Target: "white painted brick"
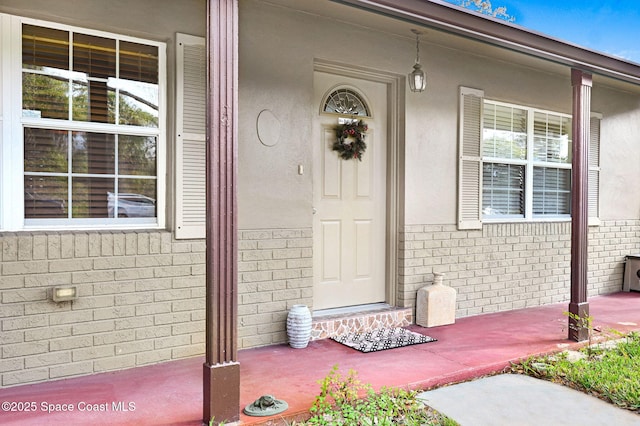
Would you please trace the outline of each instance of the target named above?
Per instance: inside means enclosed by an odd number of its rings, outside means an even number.
[[[20,305],[24,311],[24,315],[35,315],[48,313],[65,312],[71,311],[71,302],[56,303],[49,300],[40,301],[27,303]],[[10,304],[3,308],[3,309],[12,307]]]
[[[50,372],[49,374],[51,379],[88,374],[93,372],[93,361],[83,361],[85,362],[80,362],[68,364],[58,365],[50,367]]]
[[[80,323],[74,324],[72,328],[72,332],[74,336],[85,334],[90,334],[114,331],[116,324],[113,320],[105,320],[103,321],[93,321],[86,323]],[[118,321],[124,321],[122,320],[115,320]]]
[[[4,290],[1,294],[1,302],[4,304],[19,303],[36,302],[40,301],[47,300],[47,289],[42,288],[40,289],[18,289]]]
[[[121,318],[132,317],[136,315],[136,307],[132,306],[116,306],[112,307],[97,309],[93,309],[93,320],[98,321]]]
[[[194,309],[205,309],[205,301],[202,299],[187,299],[181,300],[171,301],[172,310],[173,312],[182,311],[190,311]]]
[[[273,312],[281,311],[285,311],[290,307],[288,307],[286,302],[284,301],[276,301],[274,302],[262,303],[258,305],[258,312],[260,313]]]
[[[142,353],[136,353],[136,365],[140,366],[149,364],[153,364],[161,362],[168,361],[172,359],[171,349],[162,349],[164,350],[153,349],[155,350]]]
[[[141,341],[135,341],[125,342],[115,345],[115,351],[116,355],[123,355],[141,352],[154,351],[154,345],[153,341],[149,340],[143,340]]]
[[[42,260],[47,259],[47,239],[46,235],[38,234],[33,235],[33,247],[32,260]]]
[[[5,276],[0,278],[0,290],[14,289],[21,288],[25,287],[25,276]]]
[[[172,335],[191,334],[198,333],[202,333],[205,329],[205,321],[195,321],[191,320],[191,321],[184,323],[172,325]]]
[[[104,333],[100,333],[93,337],[93,345],[97,346],[112,345],[117,343],[130,342],[135,341],[136,337],[135,330],[121,330],[116,332]]]
[[[140,293],[144,293],[163,290],[168,290],[172,288],[172,279],[168,278],[162,279],[152,279],[140,280],[135,282],[135,286],[136,292]]]
[[[2,320],[2,331],[20,330],[32,328],[45,327],[49,325],[49,319],[47,315],[32,315],[16,318],[7,318]]]
[[[113,256],[122,256],[127,255],[126,246],[126,234],[118,233],[113,233]]]
[[[71,325],[63,325],[61,326],[50,326],[45,328],[31,329],[24,330],[24,341],[39,341],[55,339],[63,337],[67,337],[71,336]]]
[[[183,265],[179,266],[173,266],[159,267],[153,268],[153,277],[158,278],[174,277],[181,276],[186,276],[191,275],[191,267],[187,265]]]
[[[128,282],[120,282],[102,283],[94,284],[93,289],[93,294],[96,295],[115,294],[130,293],[135,291],[135,282],[130,281]]]
[[[97,309],[101,308],[114,306],[114,295],[103,295],[101,296],[79,297],[77,300],[73,301],[72,308],[75,311],[80,310],[93,309]]]
[[[136,359],[135,355],[131,355],[127,356],[117,356],[114,358],[100,359],[96,360],[93,364],[94,372],[110,371],[131,368],[136,365]]]
[[[165,325],[161,326],[153,326],[149,327],[139,328],[135,330],[136,340],[153,339],[159,338],[166,337],[171,335],[171,329],[170,325]]]
[[[179,277],[171,279],[171,287],[175,289],[181,288],[196,287],[205,287],[205,278],[201,276],[190,276],[188,277]]]
[[[43,342],[25,342],[21,343],[7,344],[2,346],[2,358],[22,357],[30,355],[40,354],[45,353],[49,351],[49,343],[45,341]]]
[[[71,352],[67,351],[62,352],[52,352],[30,356],[25,356],[24,361],[25,369],[31,369],[45,366],[49,366],[59,364],[65,364],[71,362]]]
[[[205,349],[203,344],[192,344],[190,345],[178,347],[172,349],[172,358],[175,359],[181,358],[192,357],[204,354]]]
[[[241,299],[240,301],[242,305],[257,304],[269,302],[273,301],[271,292],[263,292],[259,293],[250,293],[241,295]]]
[[[310,229],[276,229],[271,232],[274,239],[284,239],[301,238],[305,238],[310,236]]]
[[[160,290],[154,292],[154,302],[162,302],[176,300],[186,299],[191,297],[191,292],[187,289],[173,289],[169,290]]]
[[[188,345],[190,344],[190,339],[189,335],[177,335],[155,340],[154,346],[156,350]]]
[[[265,240],[273,238],[273,232],[269,231],[257,230],[259,231],[240,231],[240,238],[243,240]],[[280,233],[280,238],[288,238],[288,237]],[[278,233],[280,231],[273,231]]]
[[[187,254],[174,254],[172,257],[172,265],[184,265],[203,264],[205,261],[205,253],[189,253]]]
[[[92,346],[93,342],[92,336],[74,336],[70,337],[62,338],[50,340],[49,345],[50,343],[49,351],[62,351],[72,349]]]
[[[74,246],[74,258],[80,258],[87,257],[89,254],[89,236],[85,233],[78,233],[73,237],[75,237]]]
[[[13,371],[22,370],[24,369],[24,358],[13,358],[4,360],[0,359],[0,373],[4,373]]]
[[[3,262],[2,267],[2,275],[16,275],[35,274],[39,274],[48,272],[48,262],[42,260],[37,261],[9,262]]]
[[[91,283],[98,282],[108,282],[114,280],[114,271],[105,270],[107,271],[92,271],[72,272],[72,283],[77,284]]]
[[[154,278],[154,270],[150,268],[138,268],[134,269],[128,269],[114,270],[115,274],[114,277],[115,281],[129,281],[143,279],[147,279]]]
[[[24,333],[21,329],[17,331],[7,331],[0,333],[0,346],[6,345],[10,344],[21,343],[25,342]]]
[[[154,303],[142,305],[135,306],[135,315],[139,316],[146,315],[150,315],[168,313],[172,310],[171,302],[164,302],[162,303]]]
[[[165,314],[158,314],[154,316],[154,324],[156,325],[177,324],[175,323],[190,322],[191,318],[190,312],[176,312]]]
[[[9,386],[28,383],[33,382],[37,382],[45,380],[49,378],[49,368],[37,368],[39,369],[34,369],[15,371],[10,372],[2,374],[2,386]]]
[[[267,261],[261,261],[257,262],[257,270],[262,271],[269,270],[273,271],[276,270],[286,270],[287,266],[287,260],[269,260]]]

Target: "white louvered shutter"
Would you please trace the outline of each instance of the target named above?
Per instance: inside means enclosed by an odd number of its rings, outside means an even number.
[[[206,106],[206,51],[204,38],[177,33],[176,72],[177,76],[176,91],[176,146],[175,239],[205,238],[206,214],[205,172],[206,140],[205,110]]]
[[[460,96],[459,136],[458,195],[458,229],[481,229],[482,225],[482,116],[484,91],[475,89],[460,87]]]
[[[588,185],[588,221],[591,226],[599,225],[599,194],[600,172],[600,133],[601,115],[593,114],[590,121],[590,135],[589,158]]]

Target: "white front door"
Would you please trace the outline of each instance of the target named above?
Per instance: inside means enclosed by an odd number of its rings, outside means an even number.
[[[387,115],[387,85],[380,83],[317,72],[314,75],[315,104],[321,107],[314,121],[313,138],[313,149],[314,219],[313,223],[314,289],[313,309],[315,310],[384,302],[386,297],[386,221]],[[335,130],[339,117],[352,118],[352,116],[323,112],[321,105],[326,95],[336,87],[349,87],[361,94],[368,105],[371,117],[361,117],[368,126],[365,139],[367,147],[360,162],[356,159],[344,160],[331,148],[336,139]]]

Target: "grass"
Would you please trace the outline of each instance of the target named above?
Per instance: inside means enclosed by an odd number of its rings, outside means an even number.
[[[616,345],[591,345],[581,350],[583,356],[578,359],[573,359],[565,353],[557,355],[529,359],[513,367],[514,371],[565,385],[590,394],[623,408],[640,412],[640,346],[640,335],[636,333],[631,333],[626,338],[618,340]]]

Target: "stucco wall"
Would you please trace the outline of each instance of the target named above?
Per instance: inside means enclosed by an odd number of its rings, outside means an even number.
[[[245,228],[256,228],[290,226],[312,227],[312,154],[311,126],[313,117],[319,113],[320,105],[312,105],[314,58],[404,74],[404,69],[397,64],[405,62],[410,69],[412,59],[411,46],[404,38],[373,32],[366,28],[325,19],[315,16],[251,0],[240,3],[240,113],[239,152],[241,160],[239,172],[239,187],[240,227]],[[280,121],[280,140],[274,147],[268,147],[261,144],[256,133],[256,120],[260,111],[269,109]],[[298,175],[298,165],[304,165],[304,175]]]
[[[202,0],[144,0],[129,1],[125,0],[111,0],[107,2],[98,0],[92,0],[72,1],[30,0],[26,2],[22,0],[0,0],[0,12],[39,19],[43,19],[65,24],[118,33],[167,42],[174,39],[174,31],[197,35],[204,35],[206,26],[206,2]]]
[[[458,89],[460,85],[484,90],[485,98],[537,108],[571,114],[572,92],[569,68],[565,69],[563,74],[553,74],[522,66],[509,62],[499,61],[437,47],[428,47],[425,62],[430,77],[428,90],[418,98],[411,94],[407,95],[406,190],[405,224],[457,224],[457,172],[458,150]],[[638,219],[640,212],[640,187],[627,183],[639,181],[640,171],[637,165],[640,158],[640,139],[637,129],[640,124],[640,95],[602,85],[603,78],[594,83],[592,94],[592,111],[602,114],[601,131],[600,218],[608,220]]]
[[[414,39],[295,11],[252,0],[241,2],[240,49],[240,103],[241,107],[240,146],[240,223],[242,227],[255,228],[293,224],[299,226],[311,226],[312,174],[297,175],[298,163],[310,171],[311,121],[321,106],[309,104],[313,93],[312,71],[314,58],[404,75],[411,69],[415,55]],[[553,67],[553,72],[532,67],[536,62],[527,57],[527,66],[517,64],[524,56],[512,53],[509,60],[488,58],[475,52],[471,43],[468,52],[429,42],[428,31],[421,43],[422,64],[428,76],[428,89],[423,93],[406,93],[404,180],[406,199],[404,224],[457,224],[458,94],[459,85],[484,89],[486,98],[571,114],[572,94],[569,68]],[[611,87],[611,82],[599,77],[594,84],[591,110],[602,114],[601,197],[601,218],[609,220],[636,219],[640,214],[640,187],[631,187],[624,183],[640,179],[640,150],[634,149],[640,142],[635,126],[640,122],[640,95]],[[261,145],[255,131],[256,118],[262,109],[270,109],[280,120],[281,141],[273,148]],[[287,187],[286,195],[274,189]]]
[[[600,203],[600,217],[604,220],[621,220],[632,219],[640,217],[640,186],[635,183],[640,181],[640,123],[640,97],[636,94],[620,91],[606,90],[602,88],[594,87],[593,94],[594,110],[602,112],[604,116],[601,126],[601,178]]]

